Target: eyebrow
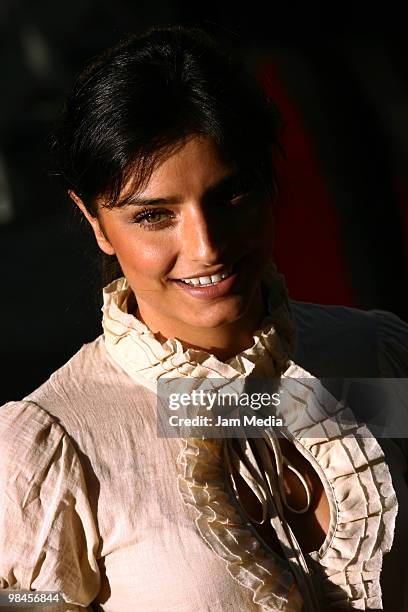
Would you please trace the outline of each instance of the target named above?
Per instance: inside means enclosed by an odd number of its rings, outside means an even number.
[[[178,196],[151,198],[141,198],[136,195],[125,198],[125,202],[124,206],[132,206],[141,207],[159,205],[173,205],[182,203],[182,198]],[[204,193],[204,198],[206,199],[217,194],[219,192],[226,189],[231,186],[243,175],[242,169],[240,170],[236,170],[230,173],[206,189]]]

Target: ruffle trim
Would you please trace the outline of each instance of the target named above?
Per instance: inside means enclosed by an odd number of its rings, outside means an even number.
[[[288,612],[300,612],[302,605],[302,599],[298,590],[292,573],[286,563],[277,556],[273,558],[264,551],[258,539],[244,526],[238,513],[230,502],[225,486],[221,455],[222,440],[201,440],[188,438],[183,440],[183,446],[178,459],[183,471],[179,476],[178,485],[184,503],[192,505],[199,513],[195,523],[203,539],[215,553],[225,561],[229,574],[242,585],[253,592],[253,601],[266,610]]]
[[[282,417],[295,445],[311,462],[322,480],[330,507],[331,517],[329,529],[324,542],[319,550],[305,555],[312,571],[320,575],[327,610],[333,609],[382,609],[380,578],[383,555],[390,550],[393,540],[398,505],[389,470],[379,445],[366,426],[359,426],[344,401],[338,401],[309,373],[292,363],[281,379],[286,399],[280,406],[278,416]],[[179,490],[185,503],[194,506],[198,513],[196,524],[204,540],[226,562],[229,573],[241,584],[253,591],[253,601],[267,610],[279,611],[300,610],[302,601],[287,562],[270,550],[264,550],[258,540],[244,523],[230,500],[226,489],[221,454],[222,441],[190,439],[185,439],[178,460],[183,469],[179,477]]]
[[[253,335],[253,345],[225,362],[221,362],[213,355],[203,350],[190,348],[186,349],[178,338],[170,338],[163,343],[157,340],[149,328],[135,316],[127,312],[128,301],[132,293],[126,278],[122,277],[112,282],[103,290],[104,304],[102,308],[105,344],[108,352],[130,375],[135,377],[143,384],[156,391],[156,382],[161,378],[185,377],[198,379],[207,377],[224,378],[231,380],[248,376],[256,369],[257,375],[261,377],[266,371],[271,377],[271,363],[273,363],[277,374],[286,369],[290,356],[294,350],[295,332],[283,278],[272,264],[264,271],[263,282],[266,289],[267,307],[268,313]]]

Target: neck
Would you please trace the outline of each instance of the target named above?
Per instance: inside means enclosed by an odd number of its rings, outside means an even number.
[[[156,329],[154,323],[143,316],[143,309],[137,308],[134,315],[150,328],[159,342],[164,343],[169,337],[175,337],[180,340],[185,348],[201,349],[215,356],[219,360],[224,362],[254,345],[253,335],[260,326],[261,322],[268,312],[263,299],[261,286],[244,316],[229,324],[214,328],[185,327],[181,322],[179,326],[172,325],[172,332],[163,325]]]

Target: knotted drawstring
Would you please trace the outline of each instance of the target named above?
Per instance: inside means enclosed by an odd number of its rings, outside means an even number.
[[[223,446],[223,451],[226,471],[232,485],[232,489],[243,514],[250,523],[262,524],[269,520],[276,533],[286,557],[296,578],[307,612],[318,612],[320,608],[317,595],[309,568],[295,536],[283,515],[283,506],[299,514],[306,513],[310,506],[311,498],[310,487],[302,475],[283,454],[277,439],[265,430],[262,438],[225,438]],[[297,475],[306,492],[307,500],[305,507],[299,510],[291,507],[287,501],[283,480],[283,468],[284,464]],[[259,520],[249,515],[240,498],[234,475],[234,469],[244,480],[261,504],[263,517]],[[233,445],[234,441],[239,444],[242,457],[237,453]],[[274,453],[275,466],[271,459],[269,449]],[[259,457],[257,461],[254,449]]]

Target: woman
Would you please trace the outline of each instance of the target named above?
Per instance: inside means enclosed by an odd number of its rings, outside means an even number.
[[[396,579],[407,538],[406,454],[404,444],[376,439],[343,412],[345,408],[317,380],[325,376],[406,376],[408,330],[398,318],[387,313],[290,303],[283,280],[272,264],[273,229],[272,207],[277,185],[270,157],[277,146],[278,120],[273,106],[238,65],[200,31],[175,28],[156,29],[129,39],[100,57],[83,72],[69,98],[54,139],[61,181],[89,223],[104,257],[110,260],[111,281],[104,289],[103,334],[83,348],[38,389],[19,402],[8,403],[1,409],[0,576],[2,588],[61,592],[66,603],[55,609],[120,611],[317,610],[363,609],[408,610],[403,577]],[[159,437],[156,408],[160,384],[171,379],[182,382],[183,392],[199,391],[207,381],[217,391],[227,382],[242,390],[249,381],[279,379],[286,394],[278,410],[287,425],[279,438],[264,427],[252,438],[235,430],[236,437]]]

